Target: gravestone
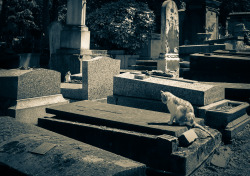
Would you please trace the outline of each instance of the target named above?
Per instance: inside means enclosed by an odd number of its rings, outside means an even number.
[[[161,51],[157,65],[157,69],[166,72],[171,72],[169,71],[176,73],[174,74],[177,78],[179,75],[179,60],[180,60],[178,55],[179,39],[179,23],[178,10],[176,5],[174,1],[170,0],[166,0],[162,5],[161,12]]]
[[[55,71],[44,69],[32,69],[26,70],[14,69],[8,70],[2,69],[0,72],[0,80],[1,84],[0,89],[0,105],[1,103],[0,112],[4,115],[8,115],[14,117],[18,120],[25,122],[32,123],[36,123],[38,117],[42,117],[46,114],[45,112],[45,108],[51,105],[59,104],[64,103],[68,103],[68,101],[64,99],[60,93],[60,73]]]
[[[86,99],[94,99],[105,98],[109,95],[113,95],[113,76],[118,75],[120,72],[120,60],[116,60],[108,57],[96,57],[96,58],[88,60],[84,60],[82,63],[83,67],[82,68],[82,80],[83,98]]]
[[[50,54],[50,58],[53,53],[56,53],[56,50],[60,48],[60,38],[62,27],[61,23],[57,22],[52,22],[49,27],[49,40]]]

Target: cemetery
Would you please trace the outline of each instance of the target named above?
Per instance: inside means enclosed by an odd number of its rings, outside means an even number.
[[[158,30],[148,32],[148,37],[136,52],[124,43],[124,48],[118,49],[105,38],[105,34],[99,36],[90,22],[94,13],[103,12],[99,9],[88,16],[89,8],[95,7],[92,2],[84,0],[67,0],[63,7],[67,9],[64,23],[57,21],[46,23],[47,27],[40,42],[40,53],[18,53],[5,42],[0,44],[0,171],[9,175],[40,175],[133,176],[202,175],[245,175],[249,174],[250,114],[250,46],[248,12],[229,13],[227,19],[227,28],[223,37],[220,32],[219,23],[220,9],[225,1],[209,0],[185,0],[181,1],[167,0],[157,3],[158,15],[154,5],[149,12],[141,2],[130,0],[125,5],[120,1],[99,5],[112,9],[116,3],[116,8],[132,8],[123,12],[115,12],[117,16],[130,14],[141,5],[142,10],[137,13],[148,20],[148,30],[154,10],[159,23]],[[120,32],[119,37],[125,38],[130,29],[127,25],[125,33]],[[108,24],[100,16],[99,26],[112,25]],[[137,47],[136,42],[131,39],[131,46]],[[46,39],[48,43],[48,50],[44,49]],[[1,7],[5,5],[6,1],[0,1]],[[33,37],[33,51],[36,44]],[[50,8],[57,2],[53,0]],[[17,38],[12,44],[18,43]],[[139,42],[143,41],[141,34]],[[149,1],[147,6],[153,5]],[[43,10],[47,8],[43,3]],[[127,21],[132,21],[126,16]],[[112,39],[112,33],[108,38]]]

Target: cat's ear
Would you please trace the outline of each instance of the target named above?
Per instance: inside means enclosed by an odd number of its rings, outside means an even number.
[[[162,90],[160,92],[161,94],[164,93]]]

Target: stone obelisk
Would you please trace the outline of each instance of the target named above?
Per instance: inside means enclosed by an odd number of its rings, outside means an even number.
[[[175,77],[179,77],[179,56],[178,52],[179,46],[179,23],[178,10],[176,5],[174,1],[170,0],[166,0],[162,5],[161,12],[161,51],[158,62],[157,63],[157,69],[163,71],[167,73],[173,73]]]

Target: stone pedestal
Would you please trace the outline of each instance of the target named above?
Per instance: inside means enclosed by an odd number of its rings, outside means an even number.
[[[88,31],[88,27],[84,26],[67,25],[62,31],[61,34],[61,44],[60,42],[61,48],[81,49],[89,49],[90,47],[90,31]]]
[[[175,77],[179,77],[179,65],[180,57],[179,59],[178,54],[160,54],[160,58],[157,62],[157,70],[161,70],[167,73],[169,72],[173,72],[175,73]]]

